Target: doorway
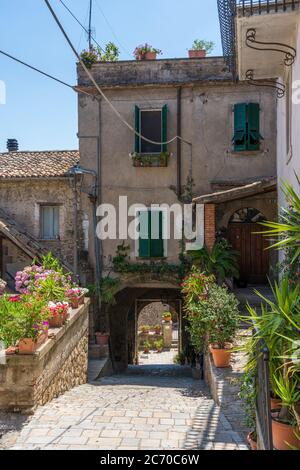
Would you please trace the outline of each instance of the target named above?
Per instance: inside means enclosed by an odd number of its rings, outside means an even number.
[[[176,361],[176,357],[182,349],[181,330],[181,300],[164,301],[158,300],[136,299],[135,306],[135,364],[144,366],[163,365],[172,365]]]
[[[246,208],[238,211],[231,217],[228,228],[228,239],[233,249],[239,252],[239,270],[240,274],[239,283],[250,284],[266,284],[268,280],[270,259],[269,261],[268,241],[262,234],[256,232],[263,232],[263,227],[258,223],[267,220],[257,209],[250,208]]]

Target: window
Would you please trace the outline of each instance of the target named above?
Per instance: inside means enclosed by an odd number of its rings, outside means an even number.
[[[59,206],[48,206],[44,205],[46,206],[41,206],[41,238],[45,240],[54,240],[59,238]]]
[[[139,257],[144,258],[159,258],[164,257],[164,252],[163,225],[163,215],[162,211],[156,210],[145,210],[140,212],[139,213]]]
[[[258,103],[250,103],[248,104],[243,103],[234,105],[234,135],[233,139],[234,145],[234,149],[236,152],[243,151],[254,151],[260,149],[260,140],[263,139],[260,133],[260,107]]]
[[[163,142],[167,141],[167,106],[165,105],[162,109],[154,110],[141,109],[137,106],[135,106],[135,127],[136,131],[152,141],[159,142]],[[137,134],[135,137],[135,152],[139,154],[155,154],[167,151],[167,145],[161,145],[153,144],[142,139]]]

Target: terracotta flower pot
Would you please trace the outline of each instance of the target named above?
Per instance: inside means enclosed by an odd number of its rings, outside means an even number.
[[[214,363],[217,368],[226,368],[230,366],[231,355],[231,351],[228,347],[228,349],[215,349],[212,345],[210,349],[213,359]]]
[[[300,435],[299,429],[290,425],[282,423],[272,418],[272,425],[273,441],[274,447],[278,450],[293,450],[293,448],[300,449],[300,441],[296,437],[295,433]]]
[[[79,298],[79,305],[83,305],[84,303],[84,301],[85,297],[83,293]]]
[[[18,344],[19,354],[25,354],[29,355],[30,354],[34,354],[38,346],[38,343],[31,338],[22,338],[24,339],[20,339]]]
[[[254,438],[253,435],[254,437],[254,432],[250,432],[247,437],[247,442],[249,445],[252,451],[256,451],[257,449],[257,442]]]
[[[271,398],[271,410],[277,410],[281,408],[282,408],[282,404],[281,399],[279,399]]]
[[[144,353],[147,354],[148,354],[150,350],[148,349],[150,348],[144,348]]]
[[[206,56],[206,50],[189,50],[189,58],[205,58]]]
[[[73,299],[72,297],[71,304],[72,309],[78,309],[79,307],[79,297],[74,297]]]
[[[50,328],[60,328],[62,327],[64,322],[64,318],[63,315],[54,315],[56,316],[51,316],[49,320],[49,324]]]
[[[156,60],[157,54],[156,52],[148,52],[144,54],[140,54],[138,58],[139,61],[146,60]]]
[[[171,322],[172,318],[171,314],[170,316],[164,317],[163,318],[165,322]]]
[[[97,333],[99,332],[95,333],[96,340],[96,344],[103,346],[108,345],[109,335],[104,333]]]

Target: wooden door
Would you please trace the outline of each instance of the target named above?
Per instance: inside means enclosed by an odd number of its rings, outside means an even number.
[[[228,238],[234,250],[240,252],[239,262],[240,276],[240,280],[250,283],[259,284],[267,283],[267,277],[269,273],[269,251],[266,249],[268,245],[267,239],[261,234],[254,233],[263,231],[262,226],[255,223],[229,223]]]

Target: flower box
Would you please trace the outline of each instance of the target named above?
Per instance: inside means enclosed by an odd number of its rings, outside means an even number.
[[[206,50],[195,50],[191,49],[193,50],[189,50],[189,58],[205,58],[206,56]]]
[[[130,154],[131,159],[132,157],[133,166],[136,167],[167,167],[170,155],[169,153],[163,152],[165,153],[155,154],[140,154],[136,153]]]
[[[98,345],[99,345],[103,346],[108,345],[109,338],[109,334],[97,332],[95,333],[96,343]]]

